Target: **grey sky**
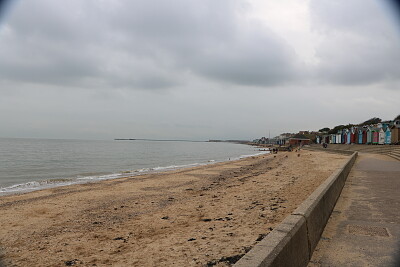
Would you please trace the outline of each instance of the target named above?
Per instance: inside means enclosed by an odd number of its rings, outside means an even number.
[[[237,1],[227,0],[177,1],[91,1],[26,0],[15,2],[0,22],[0,137],[86,138],[93,139],[106,139],[118,137],[207,139],[224,138],[250,139],[264,135],[303,130],[315,130],[340,124],[361,122],[375,116],[390,120],[400,113],[399,103],[400,95],[400,27],[398,21],[381,1],[374,0],[334,1],[327,0]]]

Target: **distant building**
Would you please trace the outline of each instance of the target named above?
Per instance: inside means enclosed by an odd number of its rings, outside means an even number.
[[[310,144],[311,140],[308,138],[303,134],[297,134],[289,138],[289,144],[292,145],[296,146],[297,145],[306,145]]]

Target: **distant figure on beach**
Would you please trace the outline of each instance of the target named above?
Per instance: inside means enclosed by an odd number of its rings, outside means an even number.
[[[327,148],[327,143],[323,143],[323,148]]]

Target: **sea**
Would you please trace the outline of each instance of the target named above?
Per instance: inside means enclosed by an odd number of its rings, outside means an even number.
[[[41,139],[0,138],[0,195],[4,195],[27,192],[41,189],[74,184],[94,182],[103,180],[127,177],[182,168],[191,167],[238,159],[264,153],[253,147],[248,145],[223,142],[160,141],[140,140],[75,140]]]

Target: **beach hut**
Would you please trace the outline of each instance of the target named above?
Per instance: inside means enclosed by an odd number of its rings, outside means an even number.
[[[346,144],[346,134],[344,130],[343,128],[341,136],[342,141],[341,144]]]
[[[355,127],[352,127],[350,133],[350,141],[351,145],[353,143],[355,143],[355,131],[356,133]]]
[[[369,144],[372,144],[372,127],[367,127],[366,134],[367,132],[367,142],[365,143]]]
[[[354,132],[354,144],[358,144],[358,129],[359,128],[355,127]]]
[[[397,120],[396,122],[395,120],[393,126],[391,126],[391,144],[400,144],[400,120]]]
[[[382,144],[381,145],[385,144],[385,138],[386,136],[384,128],[383,127],[379,129],[378,138],[378,144]]]
[[[359,128],[358,131],[358,138],[357,142],[358,141],[357,143],[359,144],[363,144],[363,128]]]
[[[345,142],[346,144],[350,144],[350,130],[349,129],[345,129],[345,134],[346,138],[345,136]]]
[[[379,142],[379,129],[377,128],[372,128],[372,144],[378,144]]]
[[[362,140],[362,144],[366,144],[367,142],[367,128],[363,127],[362,137],[363,135]]]
[[[341,132],[341,130],[337,132],[336,137],[336,142],[337,144],[341,144],[342,142],[341,135],[342,137]]]
[[[385,137],[385,144],[391,144],[391,130],[389,126],[387,128],[386,126]]]

